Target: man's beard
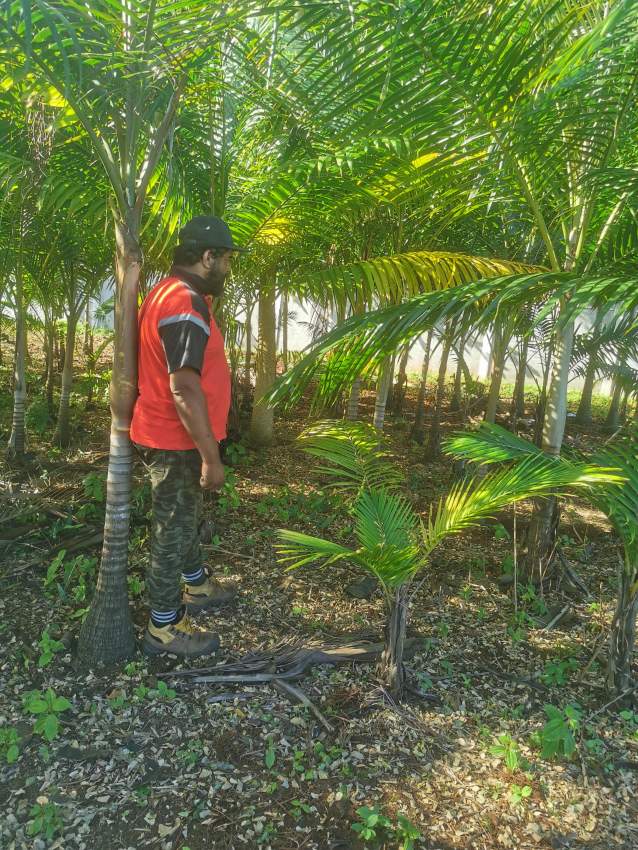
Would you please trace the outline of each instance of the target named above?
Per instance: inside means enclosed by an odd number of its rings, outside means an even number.
[[[216,297],[222,297],[224,290],[224,284],[226,275],[213,266],[206,275],[204,279],[206,282],[206,294]]]

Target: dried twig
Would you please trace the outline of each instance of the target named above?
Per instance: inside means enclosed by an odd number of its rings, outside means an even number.
[[[273,685],[281,692],[292,698],[297,702],[303,705],[310,710],[325,729],[330,733],[334,733],[334,728],[320,711],[302,690],[284,681],[277,679],[273,679]]]

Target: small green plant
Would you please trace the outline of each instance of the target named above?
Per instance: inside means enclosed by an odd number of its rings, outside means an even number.
[[[232,470],[226,469],[225,476],[225,480],[221,490],[217,498],[217,506],[220,513],[223,514],[227,513],[229,510],[238,508],[241,503],[241,499],[236,487],[237,477]]]
[[[27,830],[28,834],[32,836],[42,835],[49,841],[53,839],[57,834],[63,831],[64,824],[58,806],[53,802],[42,798],[42,802],[36,802],[30,811],[31,819],[28,825]]]
[[[132,598],[136,598],[141,596],[145,589],[145,581],[139,577],[135,575],[129,575],[127,581],[128,585],[129,593]]]
[[[7,764],[12,764],[19,758],[19,746],[20,740],[17,730],[13,727],[0,727],[0,755]]]
[[[510,540],[510,534],[506,527],[500,523],[493,526],[494,540]]]
[[[40,655],[37,662],[39,669],[48,666],[53,659],[54,655],[64,649],[64,644],[60,641],[52,639],[47,628],[43,632],[38,644],[40,648]]]
[[[510,772],[514,772],[519,769],[522,760],[517,742],[507,734],[499,735],[496,743],[489,747],[490,754],[503,760],[507,768]]]
[[[400,813],[397,816],[397,824],[395,830],[396,836],[402,844],[400,846],[401,850],[413,850],[416,841],[422,837],[420,832],[404,814]]]
[[[619,717],[631,730],[638,729],[638,713],[628,709],[619,712]]]
[[[267,745],[264,756],[264,764],[268,769],[272,769],[276,761],[276,751],[273,740],[270,736],[267,740]]]
[[[97,572],[97,558],[79,555],[65,562],[66,550],[61,550],[49,565],[44,582],[45,591],[50,590],[54,584],[57,589],[58,597],[65,599],[70,595],[76,602],[84,602],[87,597],[88,582],[94,583]]]
[[[536,588],[532,582],[529,582],[525,588],[521,596],[522,602],[528,605],[534,613],[540,616],[544,616],[548,611],[546,604],[543,598],[537,594]]]
[[[357,822],[353,823],[351,827],[359,836],[365,842],[374,841],[378,836],[378,830],[382,833],[390,831],[392,827],[391,821],[386,817],[376,808],[372,808],[364,806],[357,809],[356,813],[359,819]]]
[[[573,658],[569,658],[561,661],[551,661],[546,664],[543,672],[540,677],[544,684],[549,686],[556,685],[562,685],[566,684],[569,674],[575,671],[578,667],[577,661]]]
[[[580,727],[581,713],[575,705],[567,705],[564,709],[560,709],[550,704],[545,704],[544,710],[548,720],[539,734],[539,742],[541,746],[541,757],[550,758],[561,756],[568,758],[572,756],[576,749],[575,735]]]
[[[37,719],[34,726],[34,732],[49,741],[53,740],[57,737],[59,729],[59,715],[71,708],[71,703],[66,698],[57,696],[53,688],[48,688],[44,695],[41,691],[35,690],[30,692],[24,696],[23,700],[25,712],[35,715]]]
[[[198,763],[203,753],[203,744],[198,740],[188,741],[186,746],[177,750],[177,756],[184,764],[192,767]]]
[[[102,503],[105,501],[106,487],[106,476],[102,473],[90,472],[83,480],[84,494],[86,498],[94,502]]]
[[[245,464],[248,459],[248,453],[246,448],[242,443],[236,442],[230,442],[225,445],[224,452],[225,459],[232,466],[240,466]]]
[[[147,695],[150,699],[167,700],[173,700],[176,696],[176,691],[168,686],[165,681],[159,680],[157,683],[156,687],[148,690]]]
[[[517,806],[525,799],[529,798],[532,793],[532,788],[528,785],[520,786],[516,784],[511,784],[509,792],[509,800],[512,805]]]
[[[513,574],[515,564],[513,555],[509,552],[503,559],[501,563],[501,570],[502,574],[508,576]]]
[[[291,808],[290,813],[293,819],[296,821],[300,820],[304,814],[312,814],[313,808],[309,805],[300,800],[296,799],[291,801]]]

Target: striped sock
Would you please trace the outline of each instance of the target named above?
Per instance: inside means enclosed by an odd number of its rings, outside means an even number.
[[[185,582],[190,585],[197,585],[202,584],[205,579],[205,573],[203,567],[201,567],[196,570],[192,572],[186,573],[182,573],[182,577]]]
[[[151,620],[154,625],[158,627],[163,627],[167,625],[175,623],[178,619],[178,613],[177,609],[174,609],[166,611],[158,611],[152,608],[151,613]]]

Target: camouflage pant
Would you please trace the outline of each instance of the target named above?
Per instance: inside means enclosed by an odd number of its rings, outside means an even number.
[[[151,608],[157,611],[178,609],[181,605],[181,573],[193,573],[202,566],[199,532],[199,525],[202,513],[202,491],[200,487],[201,459],[198,450],[163,450],[137,446],[138,451],[150,475],[152,491],[152,530],[151,557],[147,583]]]

